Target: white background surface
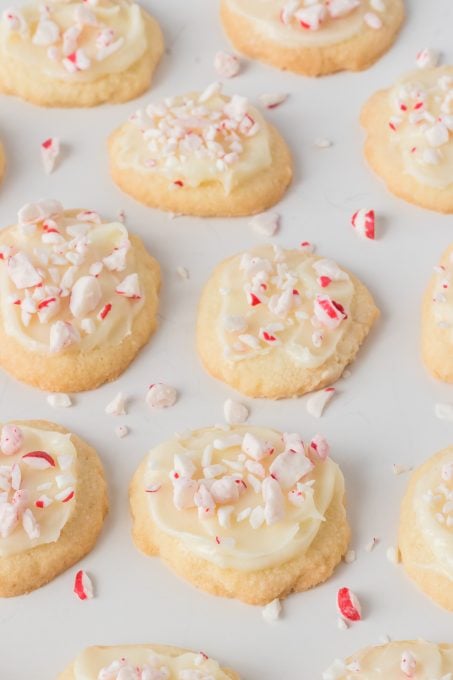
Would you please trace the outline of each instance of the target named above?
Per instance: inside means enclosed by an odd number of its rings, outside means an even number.
[[[285,600],[283,618],[272,626],[263,621],[260,609],[200,593],[171,573],[159,560],[141,556],[131,543],[126,487],[136,467],[149,448],[179,430],[221,422],[223,401],[234,393],[202,372],[194,348],[194,324],[199,289],[218,260],[260,242],[245,219],[228,220],[179,218],[171,221],[167,215],[138,205],[115,189],[107,172],[106,136],[141,103],[191,89],[200,89],[216,78],[212,63],[216,50],[229,46],[220,28],[217,0],[143,2],[162,23],[168,51],[157,72],[153,90],[137,102],[88,110],[46,111],[7,97],[0,97],[0,131],[8,156],[8,175],[0,191],[0,225],[9,225],[21,204],[45,196],[58,198],[68,207],[88,207],[113,218],[124,208],[128,227],[139,234],[163,266],[163,282],[160,330],[118,383],[75,397],[75,406],[67,411],[50,409],[43,394],[0,375],[0,419],[48,418],[71,428],[96,447],[105,465],[112,508],[97,548],[80,563],[95,579],[97,598],[89,602],[78,601],[72,593],[74,568],[31,595],[0,602],[0,680],[52,680],[85,645],[158,641],[204,651],[236,668],[245,680],[314,680],[336,656],[344,656],[386,634],[396,638],[423,638],[452,642],[452,616],[429,601],[385,556],[387,546],[395,544],[399,505],[408,475],[393,476],[391,464],[416,465],[453,440],[453,424],[436,420],[433,410],[436,401],[453,401],[453,387],[434,382],[422,367],[419,355],[419,310],[421,295],[435,262],[452,239],[453,217],[427,212],[394,199],[366,167],[361,155],[362,133],[357,122],[360,106],[370,94],[413,67],[416,52],[425,45],[443,49],[445,61],[452,60],[453,8],[451,0],[411,0],[407,22],[394,48],[369,71],[310,80],[245,61],[243,71],[225,90],[255,97],[264,92],[289,92],[288,102],[267,115],[287,137],[295,157],[295,181],[279,208],[283,227],[275,242],[290,247],[306,239],[316,244],[318,252],[350,268],[371,288],[383,315],[352,368],[352,376],[338,383],[339,392],[318,422],[306,413],[305,398],[275,403],[245,400],[252,408],[251,422],[302,433],[306,439],[319,431],[327,435],[346,477],[349,513],[358,560],[352,565],[341,565],[327,584]],[[337,630],[336,591],[346,584],[363,600],[364,619],[345,632]],[[165,380],[180,390],[180,402],[170,410],[151,413],[143,402],[148,383]],[[350,215],[361,206],[378,210],[378,242],[359,241],[349,224]],[[48,136],[60,136],[67,149],[59,168],[48,178],[42,170],[38,145]],[[119,419],[104,414],[104,407],[120,389],[131,397],[129,415]],[[316,137],[329,137],[335,146],[323,151],[312,146]],[[131,428],[130,436],[118,440],[113,429],[120,422]],[[182,281],[174,271],[181,264],[189,269],[190,281]],[[381,541],[370,555],[363,548],[374,535]]]

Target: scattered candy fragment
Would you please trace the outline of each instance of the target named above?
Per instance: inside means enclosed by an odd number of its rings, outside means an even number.
[[[13,455],[19,451],[22,445],[24,437],[21,429],[17,425],[7,424],[1,428],[0,441],[0,450],[5,456]]]
[[[406,650],[402,654],[400,667],[402,671],[407,678],[415,678],[415,672],[417,664],[416,660],[412,652]]]
[[[55,408],[67,408],[72,406],[72,401],[69,395],[64,393],[58,393],[54,394],[49,394],[46,399],[49,405]]]
[[[176,271],[179,277],[184,280],[188,280],[190,277],[189,272],[186,267],[180,266],[178,267],[177,267]]]
[[[326,138],[316,138],[314,141],[314,146],[320,149],[325,149],[329,148],[333,145],[332,141]]]
[[[51,174],[55,166],[57,160],[60,154],[60,141],[57,137],[53,137],[45,140],[41,145],[41,157],[44,169],[47,174]]]
[[[250,220],[249,224],[256,233],[267,237],[271,237],[279,230],[280,222],[280,216],[278,213],[271,212],[267,213],[263,213],[255,216]]]
[[[351,223],[356,232],[360,237],[375,240],[375,210],[361,209],[354,213],[351,219]]]
[[[353,592],[348,588],[344,587],[339,590],[337,596],[337,603],[340,612],[344,618],[350,621],[357,621],[361,620],[361,608],[359,600]]]
[[[222,51],[216,53],[214,60],[214,67],[218,75],[222,78],[230,78],[234,77],[239,74],[240,68],[240,60],[236,55]]]
[[[318,418],[322,416],[323,413],[326,406],[335,394],[336,390],[334,387],[329,387],[318,391],[314,393],[307,399],[306,406],[308,413],[314,417]]]
[[[282,611],[282,607],[280,599],[275,599],[267,604],[262,610],[262,615],[265,621],[271,623],[277,621],[280,617]]]
[[[177,391],[174,387],[161,383],[154,383],[149,388],[146,397],[146,402],[149,407],[154,408],[165,408],[173,406],[176,403],[178,395]]]
[[[440,56],[439,52],[430,48],[424,48],[417,53],[416,58],[416,64],[418,68],[422,69],[433,68],[437,66],[439,61]]]
[[[119,392],[109,404],[105,408],[105,413],[109,415],[113,415],[117,416],[122,415],[126,415],[127,411],[126,410],[126,397],[124,397],[123,393]]]
[[[391,546],[386,550],[386,556],[389,562],[393,564],[398,564],[400,561],[399,554],[399,550],[397,547]]]
[[[81,600],[86,600],[94,598],[94,591],[92,582],[86,571],[80,570],[75,574],[74,587],[73,589],[76,596]]]
[[[266,109],[273,109],[279,106],[287,100],[288,95],[283,93],[279,93],[273,94],[264,93],[258,97],[260,102]]]
[[[367,552],[371,552],[377,544],[379,541],[379,539],[375,537],[374,537],[365,545],[365,549]]]
[[[115,433],[118,438],[124,438],[129,432],[127,426],[123,425],[118,425],[115,429]]]
[[[348,550],[345,555],[344,558],[344,560],[346,564],[350,564],[354,562],[356,559],[356,554],[354,550]]]
[[[241,424],[247,421],[249,414],[249,409],[243,404],[239,402],[235,401],[231,399],[227,399],[224,403],[224,414],[226,422],[231,425]]]
[[[438,419],[453,422],[453,404],[445,403],[437,403],[435,406],[435,414]]]

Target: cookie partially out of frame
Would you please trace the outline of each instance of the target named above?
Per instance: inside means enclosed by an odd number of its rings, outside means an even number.
[[[241,680],[233,670],[221,667],[219,663],[205,654],[190,651],[167,645],[142,645],[95,646],[85,649],[66,670],[59,675],[57,680],[116,680],[135,677],[138,671],[143,678],[154,677],[153,671],[162,673],[159,677],[175,680],[182,678],[189,680]]]
[[[0,182],[1,182],[4,176],[6,163],[6,159],[3,146],[0,140]]]
[[[237,216],[258,213],[278,202],[287,190],[292,178],[292,162],[289,150],[282,137],[244,97],[236,95],[229,97],[222,95],[219,84],[215,83],[203,92],[171,97],[162,102],[150,104],[132,115],[129,120],[112,134],[109,141],[110,167],[112,178],[122,190],[146,205],[175,213],[200,216]]]
[[[197,346],[202,363],[210,374],[243,393],[254,397],[281,398],[297,396],[326,386],[338,379],[347,365],[353,360],[379,314],[370,293],[360,281],[331,260],[319,257],[303,250],[284,250],[267,245],[233,256],[218,265],[205,285],[199,305],[197,325]]]
[[[402,563],[407,573],[426,594],[435,602],[446,609],[453,611],[453,447],[450,446],[429,459],[413,473],[403,500],[401,510],[399,541]]]
[[[437,378],[446,382],[453,382],[453,244],[445,252],[435,270],[424,296],[422,312],[422,352],[424,362],[430,372]]]
[[[262,605],[295,592],[304,591],[328,579],[346,551],[350,535],[344,504],[344,479],[338,466],[328,457],[329,447],[324,438],[318,436],[305,446],[298,434],[284,434],[266,428],[237,426],[226,431],[215,427],[198,430],[178,437],[154,448],[140,465],[131,483],[130,494],[134,542],[141,551],[149,555],[158,555],[179,575],[200,589],[219,596],[236,598],[250,604]]]
[[[453,644],[439,644],[417,640],[409,641],[396,641],[381,645],[367,647],[345,660],[337,659],[322,675],[323,680],[373,680],[381,677],[386,680],[400,680],[404,678],[416,678],[420,680],[449,679],[453,672]]]
[[[108,507],[107,491],[102,465],[96,453],[88,444],[61,426],[45,421],[15,421],[0,425],[0,478],[2,491],[0,501],[0,597],[11,597],[27,593],[46,584],[73,565],[92,550],[100,533]]]
[[[73,392],[91,389],[116,378],[124,371],[155,330],[160,272],[158,263],[150,256],[139,238],[130,234],[121,222],[104,220],[93,210],[66,210],[56,201],[42,201],[35,204],[28,204],[19,211],[18,224],[0,232],[0,366],[16,378],[44,390],[55,392]]]
[[[22,7],[7,7],[0,18],[0,92],[15,95],[38,105],[52,107],[86,107],[106,103],[124,102],[137,97],[148,89],[155,69],[164,49],[163,36],[157,21],[136,3],[128,0],[101,0],[97,3],[54,1],[44,7],[38,0],[33,0]]]
[[[361,121],[367,135],[364,150],[366,159],[371,167],[384,181],[390,191],[400,198],[424,208],[443,213],[453,213],[453,66],[443,66],[435,68],[420,69],[405,76],[389,89],[378,91],[369,99],[362,110]]]
[[[226,32],[233,45],[241,52],[250,57],[282,69],[309,76],[319,76],[343,70],[357,71],[368,68],[393,44],[404,18],[404,0],[320,0],[316,3],[300,0],[221,0],[221,19]]]

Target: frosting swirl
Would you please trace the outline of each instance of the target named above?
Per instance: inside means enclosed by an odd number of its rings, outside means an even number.
[[[254,107],[250,106],[246,98],[236,95],[228,97],[222,95],[220,83],[214,83],[203,92],[168,98],[162,102],[149,105],[133,114],[122,129],[118,145],[118,156],[116,160],[119,166],[157,175],[168,179],[170,188],[176,190],[182,186],[197,187],[205,183],[221,182],[227,195],[239,183],[271,165],[272,160],[268,127],[261,115]]]
[[[393,115],[389,118],[390,140],[398,149],[402,157],[405,171],[424,185],[441,189],[453,184],[453,67],[447,66],[411,73],[399,81],[389,92],[389,101]]]
[[[295,250],[283,250],[278,247],[264,246],[234,257],[221,266],[218,295],[221,299],[221,308],[217,322],[217,333],[226,358],[231,361],[240,361],[257,356],[285,351],[296,363],[310,368],[322,365],[335,351],[337,345],[350,323],[350,309],[354,294],[354,287],[349,275],[333,261]]]
[[[0,52],[7,58],[12,58],[33,69],[37,69],[49,78],[82,82],[92,81],[109,74],[125,71],[143,56],[147,48],[147,39],[144,15],[139,5],[131,0],[91,0],[87,2],[76,0],[52,0],[43,4],[36,0],[27,4],[20,10],[9,8],[4,11],[0,23]]]
[[[57,541],[64,526],[72,515],[77,484],[76,464],[77,452],[71,441],[71,435],[22,425],[6,424],[1,427],[0,436],[0,557],[10,556],[40,545]]]
[[[324,515],[335,495],[343,497],[344,482],[339,468],[328,458],[329,446],[319,435],[306,446],[297,434],[281,434],[272,430],[254,427],[236,427],[228,431],[214,428],[199,430],[160,445],[150,452],[145,462],[144,485],[150,516],[161,531],[176,537],[193,553],[223,568],[234,568],[245,571],[253,571],[280,564],[306,552],[322,526]]]
[[[103,222],[95,211],[65,211],[56,200],[25,205],[19,213],[19,224],[0,234],[0,311],[5,332],[29,350],[46,354],[70,351],[75,348],[86,351],[104,344],[117,345],[131,332],[132,322],[144,303],[137,267],[136,257],[124,224]]]

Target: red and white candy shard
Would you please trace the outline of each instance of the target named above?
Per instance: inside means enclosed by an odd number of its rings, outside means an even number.
[[[323,413],[326,406],[332,398],[336,391],[334,387],[329,387],[318,391],[309,396],[306,403],[306,407],[309,414],[317,418],[321,417]]]
[[[435,68],[438,64],[440,55],[437,51],[430,48],[424,48],[417,53],[416,58],[416,64],[418,68],[422,69]]]
[[[129,275],[118,285],[116,289],[116,293],[123,296],[127,298],[136,300],[141,299],[142,296],[139,281],[138,274],[134,273]]]
[[[322,326],[330,330],[335,330],[341,323],[341,322],[347,318],[347,314],[341,304],[332,299],[326,295],[319,295],[315,298],[313,309],[315,317]]]
[[[288,95],[284,93],[276,93],[274,94],[264,93],[259,96],[259,101],[264,107],[268,109],[272,109],[276,108],[286,101],[288,97]]]
[[[55,166],[57,160],[60,154],[60,142],[59,138],[52,137],[47,139],[41,143],[41,157],[44,168],[46,174],[51,174]]]
[[[338,590],[337,599],[338,609],[344,618],[350,621],[358,621],[362,619],[360,602],[354,593],[348,587],[344,587]]]
[[[93,583],[87,573],[83,570],[80,570],[75,574],[74,587],[73,589],[76,596],[81,600],[85,600],[92,599],[94,595]]]
[[[363,238],[374,240],[375,238],[375,211],[371,209],[360,209],[354,213],[351,219],[351,223],[358,235]]]
[[[240,68],[240,63],[239,59],[236,55],[222,51],[216,53],[214,60],[214,67],[218,74],[222,78],[231,78],[239,74]]]
[[[271,212],[269,213],[263,213],[255,216],[251,219],[249,223],[253,230],[257,233],[264,236],[269,237],[273,236],[278,230],[280,225],[280,214]]]
[[[56,465],[55,460],[51,455],[46,452],[42,451],[32,451],[22,456],[22,461],[32,468],[42,470],[57,466]]]
[[[146,402],[149,407],[154,408],[165,408],[173,406],[176,403],[178,395],[177,391],[174,387],[161,383],[154,383],[149,388],[146,397]]]
[[[314,436],[310,443],[310,447],[315,451],[317,455],[321,460],[325,460],[329,455],[330,451],[330,447],[328,442],[323,435],[318,434]]]
[[[416,661],[415,657],[411,651],[406,650],[402,653],[400,667],[406,678],[414,678],[416,674],[417,661]]]
[[[16,454],[20,449],[24,439],[22,431],[17,425],[7,424],[1,428],[0,441],[0,449],[1,453],[7,456]]]

